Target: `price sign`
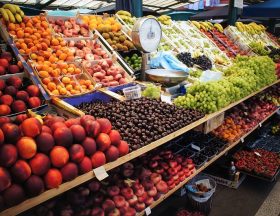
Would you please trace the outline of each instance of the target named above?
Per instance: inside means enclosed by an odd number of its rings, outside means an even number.
[[[96,177],[99,181],[101,181],[108,177],[109,176],[104,167],[105,166],[101,166],[93,170],[94,173]]]
[[[234,7],[239,8],[241,8],[242,10],[243,6],[243,0],[234,0]]]
[[[145,209],[145,213],[147,216],[151,214],[151,209],[152,208],[148,207]]]

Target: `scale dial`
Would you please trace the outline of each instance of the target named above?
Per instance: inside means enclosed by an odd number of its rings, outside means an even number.
[[[153,52],[157,50],[159,44],[162,36],[162,30],[160,25],[158,21],[154,18],[140,18],[135,24],[133,27],[131,37],[132,35],[132,40],[135,46],[139,49],[147,53]]]

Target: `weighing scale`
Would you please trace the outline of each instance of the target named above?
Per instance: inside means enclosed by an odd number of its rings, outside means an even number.
[[[156,19],[152,17],[147,17],[138,19],[133,27],[131,35],[132,40],[134,44],[137,49],[142,51],[142,61],[141,80],[145,81],[148,80],[162,84],[163,90],[170,94],[174,97],[185,93],[185,81],[188,74],[182,71],[176,71],[164,69],[150,69],[150,65],[149,67],[151,53],[156,52],[161,40],[162,36],[162,31],[160,23]]]

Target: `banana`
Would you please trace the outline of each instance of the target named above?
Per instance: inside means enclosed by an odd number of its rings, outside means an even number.
[[[205,30],[209,30],[210,29],[208,24],[205,22],[204,22],[199,23],[207,29]]]
[[[215,23],[214,26],[219,32],[223,33],[223,26],[221,24],[217,23]]]
[[[200,23],[196,21],[192,21],[192,22],[199,30],[201,27]]]
[[[16,21],[19,23],[23,22],[22,21],[22,16],[21,18],[20,14],[17,13],[15,16]]]
[[[2,16],[6,22],[9,22],[9,17],[7,13],[4,8],[0,8],[0,12],[2,15]]]
[[[2,7],[5,9],[6,9],[10,10],[12,14],[16,14],[17,12],[15,5],[10,4],[6,4]]]
[[[22,18],[24,18],[25,15],[23,11],[21,10],[19,13]]]
[[[20,13],[21,10],[19,6],[18,5],[14,5],[15,8],[17,13]]]
[[[5,9],[9,17],[9,21],[13,23],[17,23],[16,22],[15,18],[13,14],[9,9]]]

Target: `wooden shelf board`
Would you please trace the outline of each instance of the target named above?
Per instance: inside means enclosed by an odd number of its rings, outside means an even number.
[[[227,152],[240,143],[240,141],[244,139],[259,127],[259,124],[258,124],[254,127],[247,133],[241,137],[236,141],[230,144],[227,148],[222,151],[217,155],[213,158],[205,163],[203,166],[196,170],[196,172],[194,173],[179,184],[174,188],[167,193],[161,196],[157,201],[153,202],[150,206],[151,209],[155,207],[161,203],[163,201],[170,196],[179,189],[184,186],[187,182],[193,178],[213,163]],[[263,120],[259,123],[263,123],[264,122],[277,112],[278,109],[274,111]],[[143,211],[137,215],[145,215],[145,211]]]
[[[276,84],[280,82],[280,79],[272,84],[263,88],[258,91],[251,94],[237,102],[233,103],[219,111],[205,116],[202,118],[174,132],[154,142],[128,154],[120,158],[113,162],[108,163],[104,165],[106,171],[113,169],[154,149],[179,136],[189,131],[202,124],[225,111],[231,108],[271,86]],[[79,176],[70,182],[66,182],[61,185],[57,188],[45,191],[45,192],[33,198],[31,198],[15,206],[0,212],[0,216],[10,216],[19,214],[33,207],[65,192],[91,179],[95,178],[94,172],[89,172]]]

